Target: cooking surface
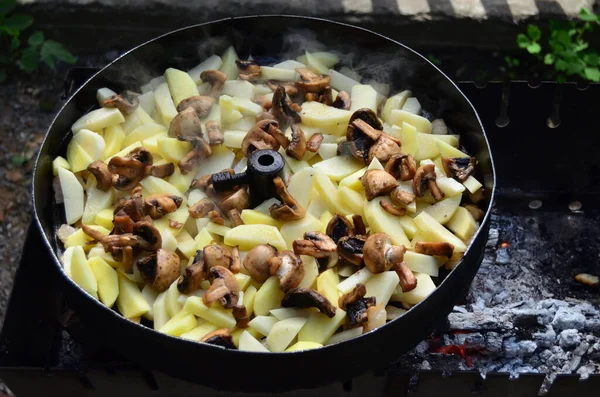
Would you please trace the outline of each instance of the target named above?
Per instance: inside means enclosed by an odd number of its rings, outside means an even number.
[[[589,102],[598,97],[599,86],[580,92],[573,86],[566,86],[558,99],[554,84],[543,85],[535,90],[522,83],[507,86],[491,84],[481,90],[468,83],[461,87],[474,102],[489,135],[498,173],[499,191],[485,258],[466,301],[456,307],[440,330],[399,360],[396,367],[310,392],[319,395],[343,394],[352,395],[378,394],[427,396],[457,395],[475,390],[482,395],[533,395],[548,389],[557,374],[575,373],[589,380],[580,383],[577,376],[558,376],[549,394],[596,395],[600,382],[600,333],[599,290],[574,282],[574,276],[581,272],[599,275],[600,213],[594,199],[599,192],[595,177],[599,161],[593,154],[599,134],[589,131],[576,135],[579,130],[597,127]],[[51,387],[54,394],[73,395],[135,394],[172,395],[212,395],[211,390],[172,379],[154,371],[144,370],[96,343],[73,314],[63,305],[49,266],[43,266],[49,259],[35,230],[30,231],[2,335],[1,375],[19,397],[38,394]],[[551,130],[544,125],[551,114],[554,101],[559,104],[561,125]],[[505,114],[510,121],[506,128],[496,127],[498,117]],[[581,210],[571,211],[567,206],[578,200],[582,205]],[[50,376],[40,368],[50,368]],[[520,378],[509,382],[509,376]]]

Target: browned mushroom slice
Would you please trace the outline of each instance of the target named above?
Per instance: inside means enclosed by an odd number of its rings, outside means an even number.
[[[255,121],[259,121],[259,116],[263,119],[269,118],[274,119],[274,116],[270,113],[268,111],[272,106],[272,101],[268,99],[265,96],[261,95],[257,95],[253,100],[253,102],[261,106],[265,111],[266,112],[261,112],[256,116],[257,120]]]
[[[406,208],[402,208],[397,206],[390,202],[383,200],[381,202],[380,200],[380,205],[384,210],[392,215],[397,216],[402,216],[406,214]]]
[[[282,200],[282,204],[273,204],[269,209],[270,214],[274,219],[287,221],[300,219],[304,217],[306,213],[306,211],[288,191],[283,181],[280,177],[276,177],[273,181],[275,186],[278,197]]]
[[[172,120],[169,126],[168,135],[171,137],[203,137],[202,128],[202,123],[193,107],[188,107],[177,114]]]
[[[392,139],[387,134],[383,133],[376,141],[369,150],[368,158],[369,164],[376,157],[380,162],[385,163],[394,155],[400,153],[400,146]]]
[[[298,89],[294,83],[288,82],[284,82],[272,80],[271,80],[267,82],[267,84],[272,91],[276,90],[278,86],[282,86],[284,89],[286,94],[290,96],[290,97],[294,96],[298,94]]]
[[[328,223],[326,230],[326,234],[337,244],[342,237],[351,236],[355,234],[354,228],[350,222],[346,217],[336,214]]]
[[[225,225],[225,221],[221,213],[220,212],[215,210],[216,211],[210,211],[208,214],[209,221],[216,224],[221,225]]]
[[[301,80],[296,82],[297,87],[305,92],[314,93],[320,93],[330,85],[330,76],[326,75],[322,75],[318,74],[307,68],[297,68],[296,71],[300,76]]]
[[[337,247],[337,251],[340,256],[350,263],[356,266],[360,266],[363,261],[363,251],[366,240],[366,236],[356,235],[358,236],[352,236],[342,237],[338,242]]]
[[[311,152],[315,153],[319,150],[320,146],[324,139],[323,134],[319,133],[315,133],[307,140],[306,149],[307,150]]]
[[[305,136],[303,131],[296,124],[292,124],[291,129],[292,139],[289,145],[286,150],[287,155],[298,160],[302,160],[307,149],[307,144]]]
[[[398,182],[394,177],[383,170],[378,170],[375,169],[371,170],[367,170],[360,179],[360,180],[364,187],[367,200],[370,201],[379,196],[388,194],[398,186]]]
[[[327,235],[323,233],[314,231],[316,232],[305,232],[303,240],[293,240],[293,250],[298,255],[307,255],[316,258],[319,266],[320,270],[328,269],[336,265],[338,260],[337,249],[337,244]]]
[[[235,257],[230,249],[223,247],[219,245],[208,245],[203,248],[203,252],[204,260],[206,267],[207,271],[214,267],[222,267],[227,269],[233,272],[239,271],[239,252]],[[233,265],[234,269],[231,269]]]
[[[162,244],[162,240],[161,235],[157,228],[149,221],[139,221],[134,224],[132,233],[137,236],[141,237],[143,239],[144,243],[139,247],[147,251],[156,251],[160,248]]]
[[[332,106],[336,108],[345,110],[349,110],[351,106],[351,98],[349,94],[345,91],[339,91],[337,96],[335,100],[332,104]]]
[[[169,227],[175,229],[180,229],[184,226],[183,223],[176,221],[172,219],[169,219]]]
[[[212,150],[210,146],[203,138],[199,137],[190,137],[188,140],[184,137],[178,137],[179,140],[183,141],[187,141],[192,143],[193,149],[181,159],[179,160],[178,165],[180,169],[183,174],[187,174],[189,172],[197,165],[199,161],[211,155],[212,154]]]
[[[223,212],[227,213],[233,209],[238,210],[240,212],[245,209],[249,208],[249,196],[247,190],[244,188],[240,188],[229,196],[222,200],[219,206]]]
[[[206,279],[206,271],[203,254],[203,250],[197,250],[193,263],[185,268],[182,276],[179,277],[177,287],[180,293],[185,294],[190,294],[199,289],[200,287],[200,283]]]
[[[485,214],[484,211],[475,205],[471,204],[465,204],[464,206],[469,212],[473,217],[476,222],[478,222],[482,219]]]
[[[229,309],[237,306],[239,298],[239,285],[237,280],[231,271],[221,266],[215,266],[207,270],[209,280],[211,281],[211,285],[202,298],[205,305],[210,306],[215,302],[219,300],[223,307]],[[205,251],[205,260],[207,259]]]
[[[215,210],[216,206],[210,199],[204,198],[197,202],[192,206],[188,210],[190,217],[197,219],[198,218],[202,218],[207,217],[209,212]]]
[[[303,264],[300,258],[291,251],[287,250],[279,253],[274,257],[269,260],[270,270],[270,275],[278,276],[280,289],[285,292],[298,286],[304,277],[305,272]]]
[[[397,179],[404,181],[412,180],[417,169],[415,159],[411,155],[407,155],[399,153],[391,156],[385,167],[385,171],[391,174]]]
[[[180,206],[183,200],[182,198],[177,196],[164,194],[158,194],[152,195],[146,197],[145,201],[145,205],[146,213],[153,219],[158,219],[165,215],[169,213],[175,212]]]
[[[117,234],[132,233],[133,229],[134,222],[129,215],[114,215],[113,220],[114,227],[113,230],[113,234]]]
[[[403,261],[404,254],[407,249],[403,246],[394,246],[390,237],[384,233],[375,233],[367,238],[363,250],[363,260],[366,266],[371,273],[381,273],[388,270],[394,265]]]
[[[318,92],[307,92],[305,95],[305,101],[314,101],[322,103],[329,106],[333,105],[332,91],[331,87],[327,85],[322,91]]]
[[[367,230],[362,216],[358,214],[354,214],[356,215],[352,215],[352,217],[355,233],[358,235],[367,235]]]
[[[232,259],[229,268],[232,273],[239,273],[239,272],[241,268],[241,258],[239,253],[239,249],[237,246],[231,248],[231,255]]]
[[[370,138],[375,141],[379,139],[383,132],[374,128],[367,122],[361,119],[357,119],[352,122],[352,126],[357,129]]]
[[[243,261],[243,265],[253,280],[262,283],[268,279],[270,275],[270,260],[277,255],[277,250],[269,244],[262,244],[251,249],[246,255]]]
[[[365,122],[373,128],[374,130],[383,131],[383,125],[377,115],[374,111],[368,108],[362,108],[355,111],[350,118],[347,133],[347,138],[349,133],[352,133],[352,128],[354,120],[361,120]]]
[[[167,250],[159,249],[157,252],[151,255],[143,257],[137,261],[137,266],[145,283],[149,284],[152,288],[158,292],[162,292],[168,289],[171,284],[179,277],[181,266],[179,256],[176,254]]]
[[[243,80],[252,81],[256,80],[257,78],[261,76],[261,68],[255,61],[247,60],[240,60],[238,59],[235,61],[237,66],[240,71],[239,78]]]
[[[427,255],[434,256],[444,256],[450,258],[453,254],[454,250],[454,246],[447,242],[428,242],[420,241],[415,244],[415,252]]]
[[[342,310],[346,310],[346,305],[354,303],[365,297],[366,293],[366,288],[364,284],[358,283],[351,291],[339,297],[338,301],[338,305]]]
[[[422,197],[424,194],[426,189],[428,188],[433,196],[437,201],[443,199],[444,195],[439,188],[436,183],[435,164],[427,164],[418,168],[415,174],[413,181],[413,191],[418,197]]]
[[[364,135],[363,136],[351,141],[343,140],[338,143],[337,152],[338,155],[348,157],[352,157],[360,161],[367,162],[369,149],[373,142],[371,139]]]
[[[146,215],[145,210],[143,199],[141,194],[142,188],[138,184],[132,191],[131,198],[127,199],[123,199],[118,202],[114,210],[115,216],[121,216],[125,215],[131,218],[135,222],[143,220]]]
[[[237,349],[234,343],[231,335],[229,330],[225,328],[221,328],[223,329],[218,329],[209,333],[202,337],[201,342],[218,346],[228,349]]]
[[[173,174],[175,169],[174,164],[169,162],[164,164],[150,166],[150,167],[146,166],[146,170],[145,172],[146,176],[151,175],[158,178],[165,178]]]
[[[236,322],[236,326],[239,328],[247,328],[250,320],[246,307],[242,305],[233,306],[232,313]]]
[[[100,160],[97,160],[88,165],[87,170],[95,176],[97,183],[97,188],[102,191],[108,191],[112,185],[112,174],[110,173],[106,164]]]
[[[241,217],[241,213],[238,209],[234,208],[230,210],[229,209],[228,214],[230,219],[234,227],[242,225],[244,225],[244,221]]]
[[[366,323],[368,319],[367,310],[371,307],[376,305],[376,297],[369,297],[367,298],[362,298],[352,303],[347,304],[346,309],[346,314],[348,319],[348,323],[346,328],[352,328],[362,324]]]
[[[403,292],[407,292],[412,290],[416,288],[418,281],[415,276],[411,269],[407,266],[405,262],[401,261],[393,265],[392,269],[398,274],[399,278],[399,284]]]
[[[139,100],[137,95],[130,92],[127,92],[125,96],[121,95],[114,95],[107,98],[103,101],[103,106],[109,108],[116,108],[120,110],[123,114],[128,115],[134,112],[138,108],[139,104]]]
[[[390,195],[390,196],[392,200],[395,204],[403,203],[402,204],[408,205],[414,201],[416,197],[414,194],[404,191],[398,188],[397,187]]]
[[[152,159],[151,154],[149,154],[150,158],[149,164],[145,164],[134,157],[130,154],[125,157],[116,156],[111,158],[108,164],[108,170],[112,175],[112,184],[115,189],[123,191],[124,190],[131,190],[145,176],[145,167],[152,164]]]
[[[278,86],[275,90],[273,95],[271,112],[279,124],[280,128],[284,131],[292,124],[301,122],[300,114],[293,110],[292,105],[287,97],[284,86]]]
[[[265,111],[264,112],[260,112],[256,115],[255,119],[257,123],[258,122],[266,120],[271,120],[275,121],[275,117],[269,112]]]
[[[216,70],[206,70],[201,73],[200,77],[203,83],[207,83],[211,85],[211,90],[209,94],[212,97],[217,97],[219,94],[224,84],[228,77],[223,72]]]
[[[336,308],[323,296],[317,292],[309,288],[295,288],[288,291],[284,297],[281,303],[283,307],[312,308],[313,306],[330,318],[334,317],[336,313]]]
[[[208,137],[210,146],[214,146],[222,144],[224,141],[224,136],[221,131],[220,126],[218,122],[213,120],[206,121],[206,130]]]
[[[453,178],[462,183],[466,181],[470,175],[474,172],[477,161],[474,157],[466,158],[450,158],[442,157],[442,163],[445,171],[448,176]]]
[[[266,119],[257,122],[245,136],[242,142],[242,151],[246,157],[250,157],[254,151],[259,150],[266,149],[279,150],[280,144],[268,131],[273,128],[277,130],[279,126],[278,121]]]
[[[125,246],[120,249],[121,253],[120,258],[120,260],[123,266],[124,271],[128,274],[133,274],[133,247],[129,246]]]
[[[204,118],[208,116],[213,107],[215,103],[215,99],[209,96],[192,96],[181,101],[177,106],[177,111],[181,112],[189,108],[193,108],[199,118]]]

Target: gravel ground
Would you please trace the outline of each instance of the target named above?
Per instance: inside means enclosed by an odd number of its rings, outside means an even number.
[[[34,75],[30,77],[18,76],[18,80],[0,85],[1,108],[0,117],[0,324],[3,323],[5,312],[25,237],[32,218],[32,208],[30,200],[31,174],[35,157],[47,128],[60,106],[60,96],[62,92],[62,80],[60,76],[47,73]]]

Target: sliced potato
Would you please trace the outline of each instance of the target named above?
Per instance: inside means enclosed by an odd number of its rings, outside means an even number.
[[[412,94],[412,92],[408,90],[405,90],[387,99],[383,108],[382,113],[382,117],[385,122],[391,123],[391,111],[397,109],[402,109],[406,101]]]
[[[279,307],[284,296],[284,294],[279,287],[279,280],[276,276],[272,276],[266,280],[256,293],[254,301],[254,311],[256,315],[263,316],[268,314],[270,310]]]
[[[433,292],[436,287],[433,281],[429,275],[422,273],[414,273],[417,280],[417,288],[407,292],[403,292],[399,285],[397,289],[392,296],[391,300],[398,301],[414,305],[419,303],[427,298],[427,296]]]
[[[169,316],[166,307],[166,297],[167,293],[166,291],[159,294],[158,295],[152,306],[153,321],[154,329],[156,330],[160,329],[163,325],[167,323],[169,319]]]
[[[308,256],[303,255],[301,258],[304,268],[304,277],[298,287],[305,288],[310,288],[318,276],[319,272],[318,266],[315,258]]]
[[[456,236],[463,240],[468,240],[473,236],[477,229],[477,225],[474,218],[471,214],[466,208],[462,207],[458,207],[454,215],[446,225]]]
[[[63,197],[63,202],[67,224],[73,224],[83,217],[84,209],[84,191],[76,176],[70,171],[63,168],[58,168],[58,176]]]
[[[283,352],[285,350],[300,331],[307,321],[309,319],[302,317],[298,317],[296,318],[292,318],[280,321],[275,324],[266,339],[268,347],[270,352]]]
[[[335,181],[340,181],[364,167],[362,163],[355,159],[341,156],[336,156],[315,164],[313,168],[321,171],[330,178]]]
[[[483,185],[476,179],[472,176],[469,176],[465,182],[463,184],[467,189],[470,193],[474,193],[478,191]]]
[[[398,274],[394,271],[388,271],[381,273],[372,275],[365,284],[367,292],[366,297],[374,296],[376,299],[376,304],[385,306],[387,304],[399,283],[399,279]]]
[[[420,132],[428,134],[431,134],[432,130],[432,125],[430,121],[425,118],[412,113],[408,112],[404,110],[393,109],[390,113],[390,119],[388,122],[395,125],[401,126],[403,122],[405,122],[412,125]]]
[[[299,341],[285,350],[285,352],[291,352],[307,350],[318,348],[322,347],[323,345],[319,343],[308,341]]]
[[[183,71],[173,68],[169,68],[165,71],[164,76],[169,88],[175,106],[179,105],[180,102],[190,97],[199,95],[196,84],[190,75]]]
[[[82,247],[78,246],[73,248],[70,263],[70,274],[74,282],[77,284],[88,293],[95,298],[98,299],[98,283],[94,273],[86,257]]]
[[[221,57],[217,55],[213,55],[208,58],[195,67],[191,69],[187,72],[197,85],[203,83],[200,77],[201,73],[207,70],[219,70],[223,63]]]
[[[258,315],[252,319],[249,323],[249,327],[256,331],[264,336],[268,336],[271,331],[273,327],[279,320],[278,318],[272,316],[262,315]]]
[[[316,312],[311,315],[298,334],[298,341],[307,341],[324,344],[344,322],[346,317],[346,312],[338,308],[334,317],[329,319],[324,313]]]
[[[200,342],[203,337],[209,333],[216,330],[218,327],[214,324],[206,321],[187,332],[180,335],[181,338],[195,341]]]
[[[154,97],[156,106],[156,110],[161,120],[163,125],[169,126],[172,120],[178,113],[174,103],[171,97],[168,84],[165,82],[158,85],[154,91]]]
[[[243,351],[260,352],[270,352],[267,348],[255,338],[247,331],[243,331],[240,336],[238,349]]]
[[[116,301],[119,312],[126,318],[135,318],[143,315],[150,310],[150,307],[144,298],[140,290],[136,284],[120,273],[118,274],[119,284],[119,293]]]
[[[434,277],[438,277],[439,273],[439,269],[438,262],[435,257],[421,254],[410,251],[407,251],[404,255],[404,261],[409,268],[414,272],[424,273]]]
[[[159,332],[169,335],[174,336],[180,336],[185,333],[192,331],[196,327],[197,323],[196,319],[194,315],[184,310],[182,310],[166,322],[159,330]]]
[[[311,194],[311,190],[306,187],[313,186],[313,179],[315,172],[314,168],[307,167],[300,170],[292,175],[288,184],[288,190],[291,195],[295,198],[302,207],[306,209],[309,203]]]
[[[231,229],[225,233],[224,240],[224,244],[231,246],[238,246],[240,250],[248,251],[256,245],[265,244],[270,244],[279,250],[283,250],[287,249],[286,242],[277,228],[269,225],[241,225]]]
[[[211,307],[206,306],[200,297],[194,296],[190,296],[186,301],[183,309],[211,323],[220,328],[226,328],[232,330],[235,326],[236,322],[230,310],[225,309],[215,302]]]
[[[430,215],[437,221],[442,224],[447,223],[452,217],[456,211],[460,204],[462,197],[463,196],[459,194],[452,197],[446,198],[428,207],[424,208],[424,211]]]
[[[411,247],[410,241],[407,236],[402,225],[398,220],[398,217],[391,214],[384,210],[379,203],[383,200],[390,201],[385,197],[377,197],[371,201],[365,201],[364,212],[366,222],[373,232],[380,232],[389,234],[394,245],[404,245],[406,248]]]
[[[238,78],[239,72],[237,65],[235,61],[239,58],[233,46],[229,46],[221,56],[222,64],[220,70],[222,72],[227,76],[227,80],[235,80]]]
[[[336,270],[332,268],[327,270],[320,274],[317,278],[317,291],[329,301],[334,307],[339,307],[338,303],[339,295],[338,289],[339,281],[339,277]]]
[[[352,212],[343,202],[336,187],[327,175],[318,170],[314,176],[315,187],[323,200],[327,205],[329,210],[333,213],[344,215],[352,214]]]
[[[115,108],[98,108],[100,109],[93,110],[83,116],[72,125],[71,129],[74,134],[83,129],[87,129],[92,131],[99,132],[103,129],[121,123],[125,120],[121,112]]]
[[[339,109],[319,103],[319,102],[314,101],[312,102],[306,102],[302,105],[302,109],[300,115],[303,123],[307,125],[316,127],[337,126],[346,126],[353,112],[350,111]]]
[[[454,245],[455,252],[462,252],[466,251],[466,245],[451,232],[438,222],[426,212],[422,212],[414,218],[415,222],[419,228],[421,232],[434,238],[438,241],[444,241]]]
[[[352,87],[351,96],[351,106],[350,111],[354,112],[359,109],[367,108],[377,113],[377,93],[373,87],[369,85],[357,84]]]
[[[337,285],[337,289],[343,294],[347,293],[354,289],[356,285],[360,283],[365,285],[373,275],[366,267],[364,267]]]
[[[298,73],[294,70],[264,66],[261,66],[261,78],[265,80],[291,81],[295,81],[299,79]]]

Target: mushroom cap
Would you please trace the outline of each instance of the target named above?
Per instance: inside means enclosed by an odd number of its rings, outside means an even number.
[[[207,271],[214,267],[222,267],[229,270],[235,259],[232,254],[230,250],[226,248],[216,244],[211,244],[213,245],[208,245],[203,248],[203,253]]]
[[[315,307],[330,318],[334,317],[337,309],[323,296],[317,292],[309,288],[293,288],[286,293],[281,303],[283,307],[289,307],[308,308]]]
[[[367,200],[371,202],[375,197],[388,194],[398,186],[398,181],[394,177],[383,170],[371,169],[373,170],[367,170],[360,179],[360,180],[364,187]]]
[[[367,235],[367,230],[363,218],[360,214],[353,214],[352,217],[354,228],[355,234],[360,235]]]
[[[160,233],[156,227],[149,221],[138,221],[133,225],[133,229],[132,233],[137,236],[141,237],[146,242],[140,247],[148,251],[155,251],[159,250],[162,244],[162,238]]]
[[[270,276],[270,259],[277,255],[277,251],[273,246],[266,244],[255,246],[255,247],[248,251],[243,261],[243,266],[254,280],[261,283],[265,282]]]
[[[359,300],[365,297],[366,293],[366,287],[363,283],[358,283],[351,291],[339,297],[338,302],[339,307],[343,310],[346,310],[346,305],[357,302]]]
[[[172,252],[160,248],[156,253],[142,258],[138,260],[137,265],[143,280],[158,292],[162,292],[168,289],[171,284],[179,277],[180,271],[180,261],[179,256]]]
[[[450,158],[442,157],[442,163],[447,175],[453,178],[462,183],[474,172],[477,161],[474,157],[466,158]]]
[[[212,305],[213,302],[219,300],[224,308],[232,308],[238,304],[239,298],[239,284],[233,273],[226,268],[221,266],[216,266],[208,269],[208,277],[211,282],[211,286],[202,297],[204,303],[208,306]]]
[[[218,329],[209,333],[202,337],[201,342],[202,342],[222,347],[228,349],[237,349],[234,343],[231,335],[229,330],[225,328],[221,328],[223,329]]]
[[[300,258],[291,251],[287,250],[279,253],[277,256],[273,257],[269,260],[270,270],[270,275],[275,275],[279,278],[280,284],[280,289],[285,292],[298,286],[304,277],[305,272],[303,264]]]
[[[337,244],[342,237],[351,236],[355,234],[354,228],[350,222],[346,217],[337,214],[328,222],[326,230],[326,234]]]
[[[271,129],[279,129],[279,124],[276,120],[264,119],[256,123],[245,136],[242,142],[242,151],[246,157],[250,157],[254,151],[258,150],[267,149],[278,150],[281,144],[272,135],[267,132]]]
[[[138,108],[139,104],[139,99],[137,95],[124,95],[128,98],[126,98],[122,95],[113,95],[103,100],[103,106],[109,108],[116,108],[120,110],[123,114],[128,115],[134,112]],[[133,94],[129,90],[126,94]]]
[[[287,221],[300,219],[304,217],[306,213],[306,211],[288,191],[286,186],[281,177],[275,177],[273,181],[277,195],[282,200],[282,204],[273,204],[269,209],[270,214],[274,219]]]
[[[295,68],[296,72],[300,75],[301,80],[296,82],[297,87],[306,92],[315,93],[319,93],[329,86],[331,78],[327,75],[322,75],[318,74],[307,68]]]
[[[204,262],[202,257],[198,260],[198,256],[197,254],[193,264],[188,266],[184,269],[184,273],[179,278],[177,286],[180,293],[185,294],[190,294],[199,289],[200,287],[200,283],[206,279],[206,270]],[[202,250],[198,250],[198,253],[202,254]]]
[[[220,206],[221,210],[226,213],[234,209],[241,211],[249,207],[249,197],[248,193],[246,189],[242,187],[221,201]]]
[[[332,106],[336,108],[345,110],[349,110],[351,106],[351,98],[349,94],[345,91],[339,91],[335,100],[334,102],[333,100]]]
[[[107,166],[102,160],[97,160],[88,165],[87,170],[95,176],[97,183],[96,187],[100,190],[104,191],[108,191],[112,185],[112,175],[109,171]]]
[[[368,108],[362,108],[357,110],[351,115],[348,126],[346,138],[349,140],[355,139],[354,138],[355,127],[353,123],[355,120],[359,119],[365,122],[369,125],[376,130],[383,131],[383,125],[379,119],[374,111]]]
[[[199,118],[204,118],[208,116],[211,110],[215,103],[215,99],[209,96],[192,96],[181,101],[177,106],[177,111],[181,112],[189,108],[193,108]]]
[[[161,194],[156,194],[145,197],[145,209],[147,214],[153,219],[158,219],[165,215],[169,213],[175,212],[181,205],[183,201],[181,197],[173,195]]]
[[[435,164],[426,164],[419,167],[417,170],[413,179],[413,190],[416,196],[421,197],[425,194],[425,190],[427,189],[427,182],[431,180],[436,181]]]
[[[364,250],[365,243],[367,239],[366,236],[359,235],[355,236],[347,236],[343,237],[338,241],[337,248],[338,254],[346,260],[356,266],[360,266],[363,262]]]
[[[168,135],[171,137],[203,137],[202,128],[202,123],[196,111],[193,107],[187,107],[178,113],[172,120],[169,126]]]
[[[376,302],[376,297],[369,297],[367,298],[362,298],[352,303],[348,303],[346,306],[346,313],[350,327],[351,327],[365,323],[368,319],[367,311],[370,307],[375,306]]]
[[[316,232],[306,232],[304,235],[304,240],[294,240],[293,245],[294,252],[298,255],[306,255],[318,258],[325,258],[335,253],[337,249],[336,243],[327,235],[323,233],[314,231]]]
[[[386,134],[382,134],[369,149],[368,160],[370,163],[376,157],[380,162],[385,163],[389,160],[392,156],[400,153],[400,146],[392,139]]]
[[[292,105],[286,95],[286,90],[281,84],[274,90],[274,94],[272,100],[272,105],[271,112],[279,123],[281,129],[285,131],[292,123],[300,123],[301,119],[300,115],[292,109]]]
[[[392,264],[388,262],[387,253],[388,249],[390,249],[392,245],[392,241],[389,235],[382,233],[375,233],[367,238],[363,248],[363,260],[368,270],[372,273],[381,273],[390,269]]]
[[[296,124],[292,124],[291,127],[292,140],[286,150],[287,155],[298,160],[302,160],[306,151],[307,147],[307,143],[304,132]]]
[[[202,82],[207,83],[214,85],[223,85],[227,79],[227,78],[226,74],[218,70],[204,70],[200,75]]]

